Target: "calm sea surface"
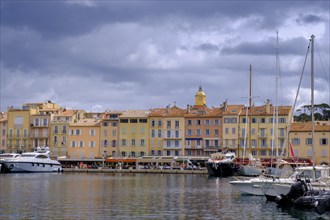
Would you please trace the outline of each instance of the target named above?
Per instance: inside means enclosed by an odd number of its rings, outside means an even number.
[[[243,196],[229,184],[230,178],[210,178],[206,175],[162,174],[144,174],[68,173],[52,174],[0,174],[0,219],[330,219],[329,212],[320,216],[313,212],[306,212],[289,209],[285,210],[277,207],[275,203],[266,201],[264,197],[250,196]]]

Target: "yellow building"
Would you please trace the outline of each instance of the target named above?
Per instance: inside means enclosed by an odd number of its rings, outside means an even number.
[[[146,110],[129,110],[123,112],[119,117],[120,122],[119,133],[119,151],[121,157],[142,157],[148,155],[149,136],[148,117],[150,111]]]
[[[101,119],[93,118],[85,118],[78,121],[69,124],[69,131],[68,140],[69,146],[67,149],[68,156],[72,159],[80,159],[87,158],[92,159],[99,158],[103,158],[103,154],[100,142],[100,127]]]
[[[284,145],[287,146],[287,127],[290,121],[289,116],[292,108],[289,106],[278,106],[278,122],[276,126],[275,119],[275,109],[273,105],[268,101],[265,105],[261,106],[253,106],[250,108],[244,108],[240,115],[239,122],[239,140],[240,154],[243,158],[244,143],[246,143],[246,152],[245,157],[247,158],[249,153],[252,153],[252,155],[261,158],[269,158],[273,156],[276,157],[276,148],[278,152],[277,156],[281,154],[281,150]],[[285,147],[284,156],[288,155]]]
[[[151,144],[150,149],[150,155],[152,156],[156,155],[161,156],[186,156],[185,151],[185,120],[184,115],[187,111],[178,107],[175,105],[172,107],[168,106],[165,108],[159,108],[153,109],[149,115],[150,125],[150,140]]]
[[[62,156],[70,156],[67,154],[67,150],[69,146],[68,138],[69,128],[70,123],[73,123],[78,121],[81,119],[85,118],[85,111],[81,110],[73,110],[61,109],[61,111],[55,115],[54,114],[53,118],[50,123],[50,130],[49,141],[50,145],[49,146],[53,156],[57,157]]]
[[[26,108],[21,108],[23,109],[18,108],[10,107],[7,112],[8,117],[7,124],[7,147],[6,152],[24,152],[33,150],[33,146],[29,142],[30,126],[30,116],[36,114],[37,114],[37,109],[33,108],[34,107]]]
[[[30,116],[30,145],[35,149],[38,147],[45,147],[50,145],[49,136],[50,138],[50,123],[53,118],[53,116],[59,112],[61,108],[47,108],[41,109],[37,108],[37,113]],[[48,105],[46,105],[42,107],[48,107]]]
[[[313,159],[312,134],[312,125],[310,121],[305,123],[292,123],[289,135],[289,139],[294,153],[294,157]],[[330,164],[330,145],[329,141],[330,137],[330,126],[329,122],[321,122],[323,121],[314,123],[314,150],[315,164],[322,164],[320,163]]]
[[[0,115],[0,153],[4,153],[6,151],[7,139],[7,113],[1,112]]]
[[[106,111],[102,116],[101,126],[100,139],[101,146],[107,157],[116,157],[120,156],[119,151],[119,116],[123,113],[119,111]]]
[[[240,155],[238,151],[239,123],[239,117],[242,112],[242,110],[244,106],[242,105],[228,105],[225,101],[222,106],[221,105],[223,111],[222,116],[222,141],[221,146],[222,144],[222,149],[228,149],[235,152],[237,157]]]
[[[220,145],[222,136],[221,122],[222,116],[222,108],[208,108],[206,104],[206,96],[201,87],[199,89],[195,96],[195,105],[193,106],[188,105],[187,110],[184,116],[185,118],[185,156],[210,156],[211,153],[215,153],[220,149]]]

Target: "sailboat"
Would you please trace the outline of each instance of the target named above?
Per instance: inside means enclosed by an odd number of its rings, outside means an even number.
[[[251,153],[251,129],[252,101],[252,65],[250,65],[250,69],[249,98],[249,106],[246,110],[246,122],[244,138],[243,159],[243,163],[245,159],[246,150],[246,146],[248,145],[250,150],[249,157],[249,163],[246,165],[242,165],[239,170],[239,175],[244,176],[259,176],[264,173],[265,173],[266,169],[261,163],[260,159],[258,158],[254,158],[252,154]],[[246,133],[247,128],[247,124],[249,125],[248,138],[246,137],[247,131]]]
[[[303,180],[301,177],[296,183],[291,185],[279,184],[273,184],[276,191],[285,189],[289,189],[287,194],[281,194],[277,202],[280,205],[292,205],[297,208],[315,208],[316,212],[322,214],[330,210],[330,187],[328,183],[330,179],[330,166],[323,166],[326,172],[323,172],[323,176],[319,177],[316,172],[315,159],[315,149],[314,144],[315,140],[314,135],[314,74],[314,40],[315,36],[313,34],[311,37],[311,113],[312,119],[311,123],[312,127],[312,152],[313,164],[311,172],[312,176],[311,180],[307,179]]]

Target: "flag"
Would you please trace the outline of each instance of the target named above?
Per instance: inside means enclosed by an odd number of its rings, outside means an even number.
[[[294,152],[292,146],[292,145],[290,142],[289,144],[291,157],[294,158],[295,157]]]

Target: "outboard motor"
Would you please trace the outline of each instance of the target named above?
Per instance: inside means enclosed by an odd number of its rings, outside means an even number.
[[[293,184],[292,185],[288,194],[286,195],[281,195],[281,197],[277,199],[276,203],[280,206],[292,206],[294,201],[305,194],[308,190],[307,183],[299,178],[297,178],[297,182]]]

